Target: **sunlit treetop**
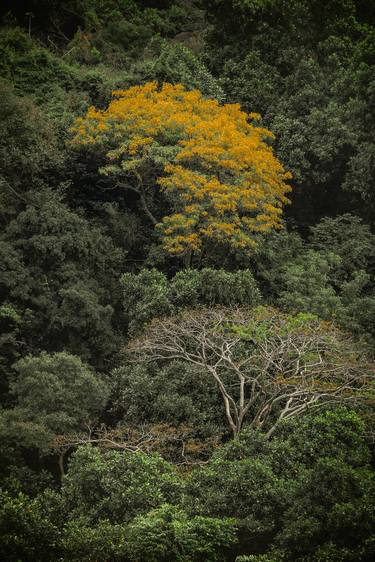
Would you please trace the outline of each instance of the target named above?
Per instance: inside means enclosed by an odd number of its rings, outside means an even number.
[[[72,130],[74,134],[72,144],[77,147],[89,146],[104,149],[108,163],[100,172],[114,177],[119,186],[137,191],[144,209],[154,223],[161,237],[164,248],[171,254],[184,255],[202,252],[209,243],[221,243],[233,248],[249,252],[255,247],[257,235],[281,227],[282,206],[288,202],[286,195],[291,188],[285,181],[291,177],[274,155],[268,142],[273,136],[271,132],[255,124],[260,115],[243,113],[238,104],[220,105],[215,99],[205,99],[199,91],[186,91],[182,85],[165,84],[161,87],[153,82],[113,93],[113,99],[106,110],[102,111],[91,107],[85,116],[77,120]],[[150,210],[153,195],[161,191],[168,203],[169,213],[155,218]]]

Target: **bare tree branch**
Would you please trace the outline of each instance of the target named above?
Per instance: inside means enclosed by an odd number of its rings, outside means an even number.
[[[174,463],[178,465],[198,465],[207,463],[214,448],[218,446],[219,438],[206,441],[208,442],[197,441],[194,436],[194,428],[187,425],[176,427],[166,424],[159,424],[135,426],[121,426],[114,428],[110,428],[105,425],[95,426],[88,423],[82,431],[69,434],[55,436],[51,448],[58,457],[58,462],[61,479],[64,475],[64,457],[70,451],[80,446],[91,444],[102,449],[124,451],[134,453],[140,452],[149,453],[157,451],[165,456],[173,457]]]
[[[164,362],[173,359],[185,360],[204,369],[216,382],[222,397],[227,420],[234,437],[240,431],[246,417],[250,417],[250,424],[254,427],[265,429],[269,438],[281,421],[301,414],[309,409],[319,407],[334,401],[355,402],[363,396],[363,392],[374,379],[374,367],[360,357],[348,335],[343,333],[330,323],[321,321],[311,316],[302,315],[290,317],[272,308],[250,309],[230,309],[218,308],[195,311],[186,311],[176,317],[154,320],[143,336],[130,342],[125,350],[131,360]]]

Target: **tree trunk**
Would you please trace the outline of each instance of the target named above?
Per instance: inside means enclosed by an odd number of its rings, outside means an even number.
[[[60,481],[62,481],[64,476],[65,476],[64,464],[64,460],[65,452],[63,452],[58,455],[58,463],[60,474]]]
[[[185,269],[189,269],[191,266],[192,259],[193,253],[191,249],[189,249],[183,256],[183,264]]]

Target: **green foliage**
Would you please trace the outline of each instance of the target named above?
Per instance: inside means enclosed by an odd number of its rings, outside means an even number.
[[[241,105],[247,112],[257,112],[266,117],[268,108],[276,102],[278,89],[280,88],[280,77],[277,71],[274,67],[263,60],[259,52],[253,50],[248,52],[243,60],[238,60],[235,58],[226,58],[221,77],[220,82],[230,101],[235,102],[241,99]]]
[[[38,82],[38,77],[42,66],[44,75],[49,81],[57,83],[64,87],[70,88],[73,82],[73,78],[68,66],[61,61],[61,62],[46,49],[37,46],[30,37],[19,28],[4,28],[1,33],[0,47],[2,55],[0,72],[3,77],[7,79],[11,79],[21,91],[27,90],[31,93],[35,93],[41,86]]]
[[[173,427],[186,426],[189,430],[190,438],[195,438],[200,447],[190,450],[189,443],[185,443],[186,454],[205,452],[205,444],[211,450],[211,443],[217,442],[226,431],[226,426],[215,384],[202,370],[178,361],[174,361],[161,368],[154,364],[148,366],[131,364],[118,368],[112,373],[113,385],[111,400],[111,414],[121,423],[135,426],[155,424],[168,424]],[[175,444],[180,448],[182,443]]]
[[[284,524],[283,531],[278,538],[277,543],[282,548],[299,556],[309,557],[315,548],[321,548],[321,543],[334,542],[339,548],[346,547],[352,555],[349,559],[353,559],[354,553],[367,548],[363,544],[369,536],[373,518],[369,517],[374,490],[373,475],[367,470],[356,470],[352,467],[343,466],[342,462],[335,459],[321,459],[314,468],[314,471],[305,471],[305,481],[298,483],[294,494],[299,504],[292,507],[284,514]],[[319,496],[316,492],[319,485]],[[358,542],[361,546],[357,551]],[[365,556],[370,555],[369,550]]]
[[[200,13],[193,4],[179,1],[175,2],[164,1],[160,2],[137,2],[133,0],[93,1],[88,2],[72,0],[64,4],[64,10],[59,9],[59,4],[51,1],[44,11],[44,26],[50,29],[51,33],[56,33],[56,28],[65,31],[63,38],[69,41],[66,47],[66,59],[85,65],[93,66],[101,63],[116,69],[121,69],[131,61],[140,57],[149,43],[159,36],[169,38],[176,36],[180,31],[193,33],[200,24],[201,17]],[[38,25],[38,13],[35,24]]]
[[[78,519],[77,520],[69,521],[63,527],[61,539],[61,552],[62,556],[61,560],[68,562],[92,562],[96,560],[129,560],[123,556],[128,552],[127,534],[124,527],[120,525],[114,525],[107,521],[101,521],[96,526],[88,525]]]
[[[374,462],[371,448],[373,405],[371,395],[359,412],[329,408],[281,422],[269,440],[260,432],[246,426],[235,439],[227,440],[227,424],[216,384],[201,367],[176,360],[118,366],[118,348],[153,319],[196,307],[202,319],[215,307],[256,307],[262,301],[286,309],[277,330],[268,322],[264,308],[253,309],[265,321],[223,328],[241,336],[241,353],[266,344],[273,331],[280,339],[311,329],[322,317],[351,332],[373,351],[375,332],[375,257],[374,122],[375,9],[370,0],[92,0],[25,0],[0,9],[4,24],[0,30],[0,450],[0,558],[9,562],[110,562],[368,562],[375,559],[374,520]],[[205,255],[192,262],[197,269],[179,269],[156,244],[149,222],[140,216],[138,194],[113,187],[112,177],[97,173],[107,163],[99,150],[73,151],[65,145],[69,126],[91,106],[107,107],[112,91],[149,82],[183,84],[187,90],[198,89],[207,97],[240,105],[244,111],[261,113],[263,126],[274,132],[273,148],[286,169],[293,171],[292,203],[287,209],[285,229],[259,238],[257,250],[250,258],[211,244]],[[66,475],[58,486],[54,458],[58,438],[73,433],[85,441],[88,421],[94,442],[106,424],[109,437],[105,445],[64,448]],[[155,173],[176,154],[161,138],[148,158],[147,180],[153,190]],[[152,432],[157,431],[160,453],[122,451],[128,426],[151,438],[138,445],[154,451]],[[146,201],[155,217],[164,216],[176,204],[157,195]]]
[[[284,337],[288,335],[297,335],[302,332],[306,334],[310,331],[314,330],[318,330],[318,326],[319,320],[316,314],[301,312],[291,315],[280,317],[279,321],[275,320],[275,316],[266,307],[260,306],[253,310],[253,318],[245,325],[241,325],[229,323],[226,329],[240,335],[242,339],[257,344],[261,344],[273,338]]]
[[[226,43],[239,39],[248,46],[251,41],[252,35],[260,34],[265,26],[266,30],[284,32],[289,44],[302,45],[306,42],[320,41],[331,35],[339,35],[345,33],[352,36],[361,29],[361,24],[365,23],[367,14],[371,14],[371,1],[359,2],[355,0],[336,0],[327,5],[320,0],[296,0],[292,1],[278,0],[201,0],[200,4],[206,8],[207,14],[214,24],[213,34],[216,40],[220,35]],[[273,48],[277,50],[277,44]]]
[[[36,452],[37,456],[48,456],[51,452],[51,446],[55,436],[53,432],[47,425],[43,424],[43,413],[38,412],[38,418],[37,420],[31,411],[15,407],[11,409],[5,409],[1,411],[0,420],[0,431],[2,442],[1,457],[2,473],[6,474],[10,473],[15,463],[27,466],[27,462],[23,457],[22,453],[27,451],[31,455]],[[18,476],[21,483],[23,479],[22,475]]]
[[[27,191],[44,184],[50,178],[52,169],[55,176],[53,186],[57,183],[65,157],[59,150],[55,125],[46,118],[30,99],[17,97],[12,86],[0,81],[0,94],[2,101],[0,109],[0,185],[1,189],[0,200],[0,207],[3,223],[13,217],[24,204]]]
[[[372,348],[374,339],[374,325],[373,321],[375,308],[375,301],[374,284],[369,275],[363,271],[360,271],[355,273],[350,281],[342,285],[342,290],[341,297],[344,307],[345,307],[342,314],[341,321],[344,327],[364,340]]]
[[[336,292],[330,283],[330,276],[332,279],[332,271],[340,265],[340,259],[334,254],[330,254],[322,255],[312,250],[308,250],[294,261],[288,263],[283,266],[280,272],[280,278],[281,286],[280,295],[278,300],[281,306],[289,310],[297,310],[310,311],[325,319],[334,317],[341,312],[341,304],[340,299]]]
[[[13,363],[19,356],[20,352],[20,346],[18,338],[20,328],[21,318],[15,308],[10,305],[4,304],[0,306],[0,394],[7,392],[7,371],[8,365]]]
[[[96,69],[79,67],[73,60],[70,65],[65,59],[58,56],[39,43],[34,41],[19,28],[5,28],[0,31],[0,77],[12,83],[17,93],[29,96],[38,106],[42,106],[47,116],[55,121],[55,127],[65,130],[70,125],[76,114],[85,111],[92,103],[103,104],[110,98],[111,90],[118,86],[124,79],[126,75],[120,74],[115,75],[108,69],[102,68]],[[77,48],[74,44],[68,47],[68,51]]]
[[[16,324],[20,322],[20,316],[12,306],[4,305],[3,304],[0,308],[0,319],[3,321],[7,321],[11,322],[16,323]]]
[[[276,558],[271,554],[272,555],[264,554],[250,554],[250,556],[237,556],[236,561],[237,562],[275,562],[279,561],[283,559],[281,553],[279,553]]]
[[[198,89],[205,96],[223,101],[225,96],[218,80],[214,78],[200,58],[196,55],[187,47],[180,43],[171,43],[158,38],[152,42],[149,48],[150,52],[145,60],[140,62],[136,63],[132,69],[132,82],[137,83],[143,83],[156,80],[161,83],[165,82],[175,84],[182,84],[188,89]]]
[[[347,213],[333,218],[326,217],[312,227],[310,239],[305,243],[297,233],[282,232],[264,239],[252,264],[260,286],[266,298],[290,311],[300,311],[311,312],[323,318],[333,319],[345,329],[359,337],[372,348],[374,324],[372,320],[374,305],[374,240],[370,229],[359,217]]]
[[[320,0],[287,2],[282,0],[247,2],[201,1],[207,12],[207,18],[212,25],[207,47],[207,59],[210,69],[219,74],[227,99],[243,104],[247,111],[258,111],[264,116],[264,122],[276,135],[276,153],[285,166],[292,171],[295,183],[292,214],[300,224],[314,224],[324,213],[334,215],[352,209],[370,220],[374,218],[373,179],[373,165],[374,137],[368,126],[369,119],[373,118],[374,96],[373,80],[374,48],[374,20],[371,2],[340,0],[326,4]]]
[[[127,273],[122,276],[121,282],[124,293],[124,298],[125,312],[129,326],[131,332],[138,326],[142,326],[154,316],[162,316],[172,312],[172,308],[168,294],[169,292],[168,282],[166,276],[155,269],[150,270],[144,270],[138,275]]]
[[[18,562],[21,560],[26,560],[32,562],[49,562],[56,553],[56,543],[58,538],[58,534],[57,530],[48,519],[43,517],[38,511],[36,503],[23,494],[19,494],[13,497],[5,492],[0,492],[0,555],[2,559],[11,562]]]
[[[21,325],[21,336],[25,346],[34,352],[44,349],[56,351],[64,348],[101,367],[104,358],[113,351],[116,338],[112,324],[113,305],[117,304],[112,294],[116,289],[116,275],[121,259],[121,251],[116,249],[109,238],[99,228],[91,227],[87,221],[73,212],[54,194],[47,190],[32,196],[29,204],[8,226],[2,235],[0,249],[3,272],[0,285],[3,298],[16,306],[21,317],[29,320]]]
[[[95,423],[105,406],[109,392],[106,382],[78,358],[65,352],[50,355],[43,353],[36,357],[28,356],[18,361],[14,366],[16,374],[10,384],[10,389],[15,403],[13,409],[4,409],[0,414],[0,433],[3,446],[2,471],[9,474],[14,464],[14,458],[19,461],[22,452],[28,451],[27,457],[53,455],[55,437],[85,430],[87,423]],[[25,481],[25,475],[20,474],[20,479]]]
[[[321,220],[316,226],[311,228],[311,244],[314,249],[324,254],[328,250],[340,257],[340,267],[338,273],[338,283],[350,278],[353,273],[362,270],[372,272],[375,270],[375,237],[371,232],[370,228],[359,217],[349,214],[346,214],[333,218],[328,217]]]
[[[155,269],[142,271],[136,275],[128,273],[122,276],[121,281],[124,293],[124,304],[126,317],[130,332],[135,332],[141,328],[154,317],[170,315],[185,307],[225,305],[229,306],[242,305],[253,306],[260,302],[261,296],[252,274],[249,270],[230,272],[208,268],[199,271],[191,269],[180,271],[169,281],[165,275]]]
[[[256,549],[267,542],[277,528],[277,521],[281,514],[285,500],[284,482],[272,470],[264,461],[251,458],[245,458],[240,460],[227,462],[223,460],[214,461],[208,468],[192,475],[188,501],[192,502],[192,508],[198,512],[208,514],[213,517],[234,517],[240,528],[246,532],[247,540]]]
[[[11,384],[11,389],[17,400],[17,405],[30,421],[40,423],[56,434],[77,430],[86,422],[96,418],[104,407],[108,394],[108,389],[105,382],[77,357],[62,352],[51,355],[44,353],[37,357],[28,356],[15,364],[16,378]]]
[[[274,301],[280,290],[280,271],[285,265],[298,257],[304,250],[304,243],[300,235],[296,232],[289,232],[285,229],[277,233],[274,233],[264,238],[259,245],[258,251],[252,259],[251,267],[255,272],[262,290],[263,295],[269,300]]]
[[[136,517],[129,527],[129,561],[134,562],[141,562],[145,560],[152,562],[161,562],[167,559],[179,562],[199,562],[203,560],[210,562],[218,562],[222,560],[228,550],[236,541],[234,520],[227,518],[222,519],[199,516],[191,517],[179,509],[169,505],[164,505],[146,515]]]
[[[78,448],[71,458],[68,473],[63,482],[62,493],[66,506],[70,513],[70,519],[77,519],[81,518],[88,523],[95,523],[102,520],[106,520],[120,524],[129,521],[137,515],[146,513],[166,502],[176,503],[181,492],[181,484],[173,467],[157,455],[149,455],[139,452],[135,453],[111,451],[103,454],[98,449],[88,446]]]
[[[186,499],[193,510],[216,516],[222,514],[234,516],[240,529],[247,529],[240,537],[240,552],[257,554],[271,551],[264,560],[320,560],[320,552],[331,545],[336,552],[348,552],[353,560],[354,552],[360,553],[360,560],[370,560],[373,517],[370,513],[370,507],[375,488],[369,453],[363,435],[363,424],[356,414],[339,409],[290,421],[280,426],[279,432],[271,442],[252,430],[244,430],[237,439],[219,449],[209,467],[193,472],[189,478],[189,495]]]

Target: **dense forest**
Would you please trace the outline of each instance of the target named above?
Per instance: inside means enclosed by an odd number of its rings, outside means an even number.
[[[375,3],[371,0],[25,0],[0,3],[0,559],[9,562],[369,562],[375,560],[375,367]]]

